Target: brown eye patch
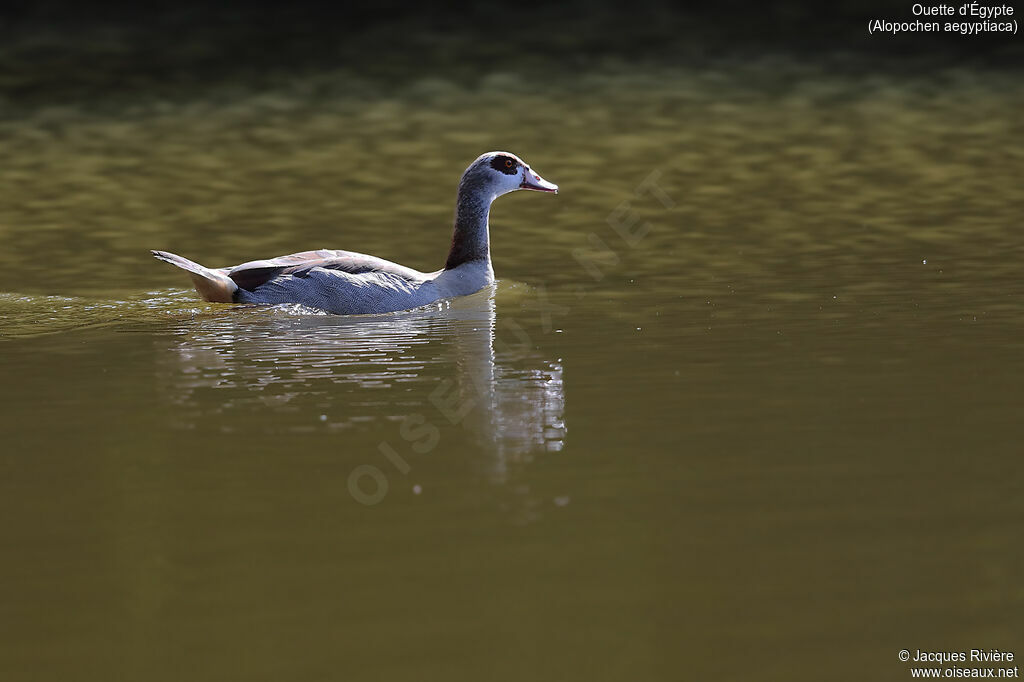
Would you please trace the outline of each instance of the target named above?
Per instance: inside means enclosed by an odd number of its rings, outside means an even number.
[[[514,175],[518,170],[518,163],[513,159],[511,157],[498,155],[494,157],[491,162],[491,166],[496,170],[508,175]]]

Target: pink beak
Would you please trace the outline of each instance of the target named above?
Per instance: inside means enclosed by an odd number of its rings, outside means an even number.
[[[540,175],[527,166],[524,170],[524,178],[520,185],[520,189],[525,189],[545,192],[558,193],[558,186],[543,179]]]

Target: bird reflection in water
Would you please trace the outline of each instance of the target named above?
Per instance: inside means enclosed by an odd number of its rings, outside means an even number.
[[[498,323],[495,305],[495,286],[478,293],[426,309],[379,316],[344,317],[314,314],[307,310],[257,308],[241,310],[181,327],[160,377],[175,407],[173,411],[180,428],[320,434],[370,428],[413,466],[415,453],[404,441],[402,423],[411,416],[447,435],[454,424],[466,429],[479,447],[472,466],[496,482],[506,482],[513,465],[529,461],[535,453],[561,450],[565,440],[563,374],[561,363],[541,356],[519,325]]]

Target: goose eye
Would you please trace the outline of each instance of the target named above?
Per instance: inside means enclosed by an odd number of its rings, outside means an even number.
[[[490,164],[493,169],[507,175],[512,175],[516,173],[518,169],[518,164],[515,159],[507,156],[497,156],[492,159]]]

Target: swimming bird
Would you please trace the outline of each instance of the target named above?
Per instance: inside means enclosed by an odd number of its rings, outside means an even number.
[[[336,314],[364,314],[392,312],[420,307],[447,298],[472,294],[494,281],[489,242],[489,215],[492,202],[499,196],[520,189],[557,193],[558,187],[544,179],[515,154],[498,151],[482,154],[466,169],[458,185],[452,241],[446,263],[441,270],[425,273],[374,256],[348,251],[321,249],[248,262],[232,267],[211,269],[172,253],[154,250],[153,256],[188,272],[197,291],[207,301],[229,303],[298,304]]]

